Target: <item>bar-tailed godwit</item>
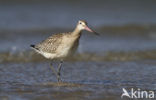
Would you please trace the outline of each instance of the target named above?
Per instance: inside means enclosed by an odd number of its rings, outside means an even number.
[[[38,44],[34,45],[30,45],[34,50],[45,57],[45,58],[53,60],[54,59],[58,59],[60,60],[60,64],[59,64],[57,72],[55,70],[51,63],[50,65],[51,67],[51,68],[57,77],[59,83],[60,79],[60,73],[62,64],[64,59],[69,56],[73,54],[74,54],[77,49],[79,44],[79,40],[81,36],[81,32],[82,30],[86,30],[90,32],[95,33],[97,35],[99,34],[89,28],[87,25],[87,22],[85,21],[79,20],[81,21],[78,21],[77,25],[74,31],[73,32],[63,33],[55,34],[49,37],[45,40],[44,40]]]

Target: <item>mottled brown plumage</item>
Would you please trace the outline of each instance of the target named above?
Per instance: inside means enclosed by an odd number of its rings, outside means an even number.
[[[82,30],[86,30],[90,32],[92,32],[96,34],[98,34],[92,30],[87,26],[87,22],[85,21],[79,21],[74,31],[72,32],[65,33],[61,33],[55,34],[49,37],[43,41],[36,45],[31,45],[32,48],[39,53],[45,57],[49,59],[58,59],[62,60],[69,56],[74,54],[77,49],[79,44],[79,40],[81,36],[81,32]],[[60,63],[58,70],[58,71],[57,73],[51,65],[51,67],[52,69],[56,75],[58,79],[59,82],[60,80],[60,71],[62,63]]]
[[[35,48],[38,48],[40,52],[41,51],[49,53],[56,53],[56,50],[62,41],[63,34],[55,34],[49,37],[45,40],[44,40],[40,43],[36,45],[35,44]]]

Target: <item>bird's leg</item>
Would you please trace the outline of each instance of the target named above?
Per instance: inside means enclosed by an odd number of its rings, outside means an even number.
[[[58,65],[57,77],[59,83],[61,80],[60,75],[61,77],[61,73],[60,73],[63,61],[61,59],[59,66]]]
[[[56,76],[57,76],[57,72],[56,72],[54,67],[53,67],[52,63],[50,63],[50,67],[52,71],[53,71]]]

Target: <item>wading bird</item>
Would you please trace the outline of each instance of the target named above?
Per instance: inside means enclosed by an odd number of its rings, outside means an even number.
[[[52,65],[52,62],[50,65],[51,68],[55,75],[56,75],[58,82],[61,81],[60,76],[61,67],[64,59],[69,56],[70,56],[75,53],[75,52],[77,49],[79,44],[79,40],[81,36],[81,32],[82,30],[86,30],[90,32],[97,34],[95,35],[99,35],[99,34],[92,30],[87,26],[87,22],[85,21],[79,20],[81,21],[78,21],[77,25],[74,31],[73,32],[61,33],[55,34],[49,37],[38,44],[34,45],[30,45],[34,50],[45,57],[45,58],[53,60],[54,59],[59,59],[60,61],[60,63],[58,67],[58,68],[57,72]]]

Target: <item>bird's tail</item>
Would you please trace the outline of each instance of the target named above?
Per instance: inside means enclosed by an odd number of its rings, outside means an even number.
[[[30,45],[31,48],[37,51],[39,51],[39,49],[34,45]]]
[[[35,48],[35,45],[30,45],[30,47]]]

